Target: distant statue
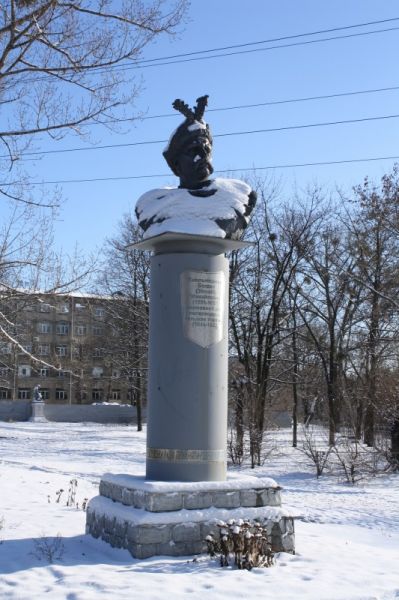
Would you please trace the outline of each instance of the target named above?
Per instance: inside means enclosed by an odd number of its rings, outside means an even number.
[[[34,388],[33,393],[33,401],[36,402],[41,402],[42,400],[42,395],[40,391],[40,385],[36,385]]]
[[[167,232],[196,234],[222,238],[239,239],[248,224],[250,215],[256,203],[256,194],[244,181],[221,178],[210,179],[213,170],[211,154],[212,150],[212,138],[208,124],[202,119],[207,105],[208,96],[198,97],[196,106],[192,109],[180,99],[173,101],[173,107],[185,116],[185,120],[173,133],[163,154],[170,168],[180,180],[179,188],[168,187],[152,190],[142,195],[136,204],[136,213],[139,224],[145,231],[144,237],[148,238]]]

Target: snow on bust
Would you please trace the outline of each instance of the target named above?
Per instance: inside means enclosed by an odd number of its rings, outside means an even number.
[[[245,182],[233,179],[216,178],[210,181],[208,185],[198,190],[191,190],[183,188],[162,188],[149,191],[142,195],[136,205],[136,213],[140,226],[145,230],[144,239],[166,232],[187,233],[225,238],[238,239],[249,222],[249,215],[255,203],[254,194],[249,186]]]
[[[256,203],[256,193],[243,181],[222,178],[210,179],[213,170],[211,154],[212,148],[212,138],[209,127],[203,118],[208,96],[203,96],[197,99],[197,105],[192,109],[181,100],[175,100],[172,106],[187,118],[173,133],[163,154],[170,168],[180,180],[180,185],[176,188],[169,187],[152,190],[142,195],[136,204],[136,213],[139,224],[145,231],[144,238],[149,238],[166,232],[187,233],[233,239],[239,239],[248,224],[250,215]]]

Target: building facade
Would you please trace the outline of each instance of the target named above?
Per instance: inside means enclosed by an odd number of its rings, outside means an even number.
[[[43,294],[19,295],[6,301],[6,335],[0,338],[0,400],[33,400],[35,386],[39,386],[42,399],[49,403],[75,403],[82,404],[101,402],[135,403],[135,380],[137,365],[129,364],[129,358],[119,344],[119,332],[116,322],[114,306],[116,300],[110,297],[72,294],[65,295]]]

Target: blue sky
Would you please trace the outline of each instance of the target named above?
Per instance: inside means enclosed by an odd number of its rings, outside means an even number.
[[[150,115],[172,113],[171,102],[178,97],[193,105],[198,95],[209,94],[209,109],[389,87],[399,86],[398,59],[399,29],[381,33],[169,65],[158,66],[137,70],[137,76],[142,78],[142,92],[136,107]],[[154,58],[270,39],[385,19],[399,17],[399,4],[391,0],[380,2],[373,0],[277,0],[192,0],[187,22],[175,39],[162,38],[146,49],[143,58]],[[247,135],[215,137],[213,157],[215,170],[240,169],[399,155],[399,118]],[[68,251],[77,243],[83,252],[98,251],[106,237],[112,237],[123,214],[132,210],[138,197],[148,189],[176,183],[176,179],[172,175],[151,179],[120,180],[63,185],[64,204],[56,228],[57,245]],[[399,90],[244,109],[206,113],[214,136],[225,133],[375,117],[399,114]],[[49,155],[28,165],[36,181],[123,177],[169,173],[161,153],[164,143]],[[284,196],[289,198],[295,186],[300,190],[316,182],[330,191],[339,186],[348,189],[361,181],[366,174],[376,180],[392,169],[393,160],[366,163],[279,169],[257,172],[281,179]],[[136,121],[123,136],[93,128],[93,145],[69,136],[58,143],[44,141],[42,148],[48,150],[166,139],[180,121],[178,115],[174,117]],[[388,28],[399,27],[399,21],[305,38],[304,41]]]

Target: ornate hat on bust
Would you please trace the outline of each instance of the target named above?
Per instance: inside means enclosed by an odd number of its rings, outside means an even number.
[[[185,103],[181,100],[177,99],[173,102],[172,106],[186,117],[185,121],[174,131],[163,153],[163,155],[171,170],[177,175],[175,168],[175,160],[183,147],[194,139],[198,140],[202,138],[212,145],[212,138],[208,124],[202,119],[208,102],[208,95],[204,95],[197,99],[197,105],[192,109]]]

